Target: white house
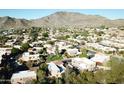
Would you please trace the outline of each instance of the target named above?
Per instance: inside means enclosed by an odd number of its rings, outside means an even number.
[[[22,43],[27,43],[29,40],[29,36],[28,35],[24,35],[24,41],[23,39]]]
[[[36,80],[37,79],[36,74],[36,73],[37,72],[28,70],[26,71],[21,71],[17,73],[14,73],[11,78],[11,83],[14,84],[24,84],[28,83],[33,80]]]
[[[30,45],[33,47],[39,47],[45,42],[38,40],[40,41],[34,42],[33,41]]]
[[[91,61],[98,62],[102,64],[108,62],[110,60],[110,56],[100,53],[96,53],[98,54],[94,54],[96,55],[90,59]]]
[[[16,39],[11,39],[13,40],[9,40],[4,44],[7,46],[13,46],[13,45],[16,41]]]
[[[39,54],[32,54],[28,52],[24,52],[21,58],[19,59],[23,61],[28,61],[26,62],[31,61],[35,61],[39,60]]]
[[[8,46],[13,46],[13,43],[15,42],[6,42],[5,45]]]
[[[67,51],[66,51],[68,55],[73,56],[75,56],[81,54],[81,52],[77,51],[79,50],[75,48],[73,49],[67,49]]]
[[[38,53],[44,48],[40,47],[33,47],[33,49],[34,49],[36,53]]]
[[[52,61],[57,67],[58,65],[59,70],[60,68],[60,73],[64,73],[66,69],[63,65],[63,62],[61,61]]]
[[[67,42],[61,41],[59,42],[54,42],[56,43],[54,44],[60,48],[61,47],[67,46]]]
[[[72,60],[71,65],[75,67],[81,71],[85,70],[92,71],[94,68],[96,64],[96,63],[92,61],[87,58],[72,58]]]
[[[104,43],[97,44],[99,43],[87,43],[87,47],[94,48],[103,52],[116,52],[116,49],[108,46],[111,46],[109,44],[107,45],[102,44]],[[106,41],[106,43],[107,43],[107,42]]]
[[[12,47],[20,49],[22,47],[19,45],[15,45]]]
[[[60,69],[54,64],[56,63],[51,62],[49,63],[48,64],[48,69],[52,77],[55,76],[56,77],[60,77],[61,76]]]
[[[118,40],[114,38],[114,40],[104,40],[99,43],[106,46],[114,47],[123,48],[124,48],[124,45],[121,41],[121,43],[116,41]],[[119,41],[120,41],[120,40],[119,39]]]
[[[48,55],[49,54],[55,54],[55,50],[56,50],[55,46],[53,46],[49,44],[45,44],[44,47],[46,47]]]
[[[3,54],[7,53],[11,53],[11,49],[13,48],[9,47],[5,48],[7,47],[3,48],[5,47],[1,48],[0,49],[0,53]]]

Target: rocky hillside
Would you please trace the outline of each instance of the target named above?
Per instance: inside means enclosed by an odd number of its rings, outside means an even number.
[[[31,22],[25,19],[18,19],[7,16],[3,17],[0,17],[0,28],[4,29],[15,28],[24,28],[30,26],[30,24]]]
[[[33,20],[31,21],[33,21],[33,25],[38,26],[44,25],[55,26],[66,26],[64,25],[71,26],[97,26],[105,24],[107,25],[111,25],[111,21],[110,20],[105,18],[105,17],[90,15],[86,15],[78,13],[66,12],[57,12],[55,13],[50,15],[39,19]]]

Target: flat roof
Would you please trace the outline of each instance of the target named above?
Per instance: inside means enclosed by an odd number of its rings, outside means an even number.
[[[25,70],[27,71],[21,71],[18,73],[14,73],[11,78],[11,79],[16,78],[22,78],[27,77],[36,76],[36,75],[35,71]]]

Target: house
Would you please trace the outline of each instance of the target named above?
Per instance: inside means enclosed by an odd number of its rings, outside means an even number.
[[[38,53],[44,48],[40,47],[33,47],[33,50],[36,52],[34,53]]]
[[[76,56],[82,53],[80,52],[79,51],[79,50],[75,48],[73,49],[67,49],[66,51],[68,55],[72,56]]]
[[[16,37],[15,39],[11,39],[6,42],[5,45],[8,46],[13,46],[14,44],[17,40]]]
[[[21,46],[19,45],[15,45],[12,47],[16,48],[21,49]]]
[[[21,71],[17,73],[14,73],[11,78],[11,83],[14,84],[24,84],[29,83],[33,80],[36,80],[37,78],[36,73],[37,72],[28,70],[26,71]]]
[[[51,62],[49,63],[48,64],[48,69],[50,73],[50,76],[53,77],[53,76],[56,77],[61,77],[60,69],[57,67],[55,63]]]
[[[66,69],[63,65],[64,63],[61,61],[53,61],[54,64],[60,69],[60,73],[64,73]]]
[[[33,41],[30,45],[30,46],[35,47],[42,47],[44,42],[39,40],[40,41],[34,42]]]
[[[6,48],[3,47],[1,48],[0,49],[0,54],[6,54],[4,53],[10,54],[11,53],[11,49],[13,48],[9,47],[4,47]]]
[[[96,43],[87,43],[87,47],[96,49],[102,52],[108,52],[106,53],[112,52],[116,52],[116,49],[111,47],[108,45],[103,45],[101,42],[100,44]]]
[[[8,41],[4,44],[7,46],[13,46],[14,42]]]
[[[122,41],[121,43],[119,39],[119,41],[115,38],[112,40],[104,40],[99,43],[102,45],[112,47],[124,48],[124,43]]]
[[[96,52],[92,50],[87,50],[87,55],[89,59],[95,56]]]
[[[102,65],[110,60],[110,56],[100,53],[96,53],[95,56],[90,59],[92,61],[97,63],[95,64],[101,64]]]
[[[55,46],[53,46],[49,44],[45,44],[44,47],[46,47],[48,55],[49,54],[55,54],[55,50],[56,50]]]
[[[72,47],[72,43],[71,45],[70,42],[66,41],[58,41],[60,42],[55,42],[55,46],[57,46],[60,53],[63,49],[67,49],[71,47]]]
[[[50,54],[55,54],[53,55],[57,54],[55,52],[55,47],[51,47],[53,48],[47,48],[47,53]]]
[[[94,70],[94,69],[96,65],[96,63],[87,58],[83,57],[85,58],[72,58],[72,60],[71,64],[74,68],[75,67],[81,71],[86,70],[90,71]]]
[[[59,42],[55,42],[55,46],[59,46],[58,47],[61,52],[61,49],[63,49],[63,47],[67,46],[67,42],[61,41]]]
[[[27,43],[29,40],[29,36],[28,35],[24,35],[24,39],[23,39],[22,43]]]
[[[35,54],[32,52],[25,52],[21,55],[23,56],[19,59],[22,61],[28,62],[29,61],[38,61],[39,59],[39,54]]]

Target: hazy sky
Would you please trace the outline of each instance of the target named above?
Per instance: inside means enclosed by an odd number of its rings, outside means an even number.
[[[84,14],[100,15],[106,17],[110,19],[124,19],[124,9],[0,9],[0,14],[1,18],[3,16],[9,16],[19,18],[34,19],[43,17],[59,11],[75,12],[78,12]]]

